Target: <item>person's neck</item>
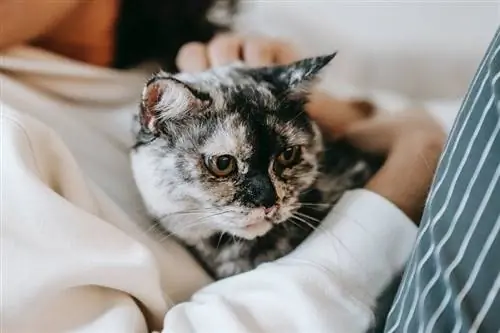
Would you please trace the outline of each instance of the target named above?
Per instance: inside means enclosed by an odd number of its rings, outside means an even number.
[[[109,66],[112,64],[115,50],[115,32],[116,20],[119,13],[119,6],[120,0],[108,0],[104,1],[83,1],[81,5],[52,29],[41,37],[33,41],[32,45],[66,56],[73,59],[100,66]]]

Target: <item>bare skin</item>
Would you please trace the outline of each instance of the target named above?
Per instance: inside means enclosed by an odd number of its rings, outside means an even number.
[[[360,148],[388,154],[387,162],[368,184],[366,188],[390,200],[417,223],[419,220],[430,185],[444,144],[445,136],[440,127],[424,112],[407,112],[396,118],[387,116],[372,117],[366,109],[351,101],[340,100],[318,92],[313,95],[307,112],[328,132],[345,136]],[[19,44],[31,44],[89,64],[106,67],[111,65],[115,51],[114,38],[119,5],[119,0],[66,0],[62,1],[42,0],[0,0],[0,49]],[[291,45],[280,40],[263,37],[244,37],[233,34],[224,34],[215,37],[208,45],[197,43],[188,43],[179,50],[176,61],[179,68],[184,71],[199,71],[238,60],[242,60],[252,66],[262,66],[274,64],[284,64],[299,59],[298,54]]]
[[[389,156],[387,161],[379,172],[371,179],[366,188],[381,195],[396,205],[418,224],[420,220],[426,198],[446,139],[446,135],[438,124],[423,110],[412,110],[396,116],[382,116],[354,123],[346,129],[343,135],[351,142],[357,146],[367,151],[385,153]]]
[[[62,1],[40,0],[26,0],[22,1],[8,0],[0,0],[0,22],[2,22],[2,29],[0,29],[0,49],[9,46],[24,43],[29,43],[65,56],[88,63],[100,66],[109,66],[112,62],[114,50],[113,39],[119,0],[66,0]]]

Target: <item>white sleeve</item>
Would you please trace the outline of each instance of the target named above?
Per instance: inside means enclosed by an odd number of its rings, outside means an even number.
[[[340,332],[344,333],[365,332],[372,322],[373,310],[377,297],[403,267],[410,254],[415,238],[417,228],[401,211],[385,199],[366,190],[356,190],[346,194],[316,232],[293,253],[275,263],[263,265],[253,271],[217,282],[196,293],[190,301],[176,306],[167,313],[164,324],[164,333],[179,332],[185,333],[194,332],[212,333],[231,332]]]
[[[164,316],[170,303],[163,291],[169,291],[169,297],[185,293],[187,287],[200,287],[196,278],[198,267],[184,251],[165,242],[158,249],[147,242],[144,234],[128,216],[87,179],[70,153],[55,133],[39,122],[10,109],[0,101],[0,133],[1,139],[0,168],[0,280],[2,332],[73,333],[148,333],[150,329],[161,329]],[[160,260],[167,272],[161,272]]]

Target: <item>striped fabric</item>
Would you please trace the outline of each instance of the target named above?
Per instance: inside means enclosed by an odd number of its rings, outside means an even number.
[[[500,332],[500,134],[500,32],[499,28],[483,60],[460,110],[442,156],[426,206],[417,243],[386,322],[385,333],[403,332],[420,333],[432,332],[447,333],[470,332]]]

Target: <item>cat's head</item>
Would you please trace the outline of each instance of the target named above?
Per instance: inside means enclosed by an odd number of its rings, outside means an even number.
[[[312,185],[318,175],[319,157],[322,152],[322,138],[317,126],[307,115],[304,108],[311,85],[319,71],[333,59],[334,55],[306,59],[289,65],[253,69],[242,66],[229,66],[195,74],[184,73],[171,75],[162,72],[155,75],[145,86],[139,119],[141,128],[137,136],[138,142],[132,153],[134,176],[149,212],[168,230],[189,242],[221,232],[248,239],[265,234],[272,226],[288,219],[299,206],[299,194]]]

